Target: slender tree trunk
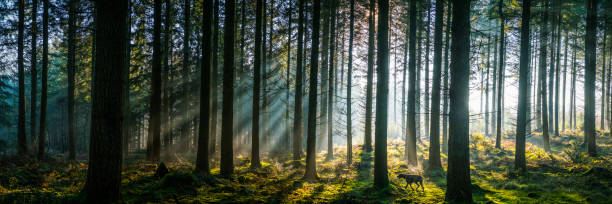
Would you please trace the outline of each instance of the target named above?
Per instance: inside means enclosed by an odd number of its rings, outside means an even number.
[[[570,111],[569,109],[570,114],[569,117],[570,123],[569,125],[571,129],[575,129],[576,124],[575,107],[576,84],[576,41],[576,37],[573,37],[573,41],[572,45],[574,45],[572,49],[572,67],[571,69],[572,75],[570,91]]]
[[[321,58],[320,67],[321,68],[320,73],[320,95],[321,99],[317,102],[321,105],[319,107],[320,111],[319,134],[318,134],[321,139],[319,143],[323,144],[324,140],[323,139],[325,135],[327,135],[328,112],[329,112],[327,104],[328,102],[328,93],[329,79],[328,72],[329,49],[330,45],[329,38],[329,22],[330,4],[331,0],[323,0],[322,3],[323,5],[321,9],[322,29],[320,57]],[[318,149],[322,149],[324,145],[319,145]]]
[[[428,171],[440,171],[442,168],[440,157],[440,92],[441,86],[442,45],[442,32],[444,12],[444,1],[436,0],[435,11],[434,42],[433,71],[432,97],[431,100],[431,117],[429,155],[429,162]]]
[[[377,55],[377,75],[376,112],[375,137],[374,186],[380,189],[387,188],[389,184],[387,162],[387,144],[388,106],[389,76],[389,40],[388,36],[389,24],[389,0],[379,0],[378,9],[379,9],[378,20],[377,46],[378,50]],[[416,1],[414,0],[411,3],[414,9]]]
[[[555,105],[554,110],[554,125],[555,137],[559,138],[559,93],[560,87],[559,89],[560,83],[560,62],[561,34],[560,35],[561,27],[561,23],[560,25],[561,19],[561,9],[557,9],[558,14],[557,21],[558,26],[557,30],[557,34],[556,55],[556,61],[554,69],[555,69],[555,91],[554,89],[555,94],[554,105]]]
[[[408,114],[407,116],[408,128],[407,126],[408,131],[406,137],[406,148],[405,152],[406,158],[409,164],[416,166],[418,161],[417,162],[416,147],[416,112],[415,114],[416,106],[416,69],[416,15],[417,13],[416,0],[410,0],[410,13],[409,48],[410,55],[409,64],[409,82],[407,110]]]
[[[364,148],[365,151],[372,151],[372,116],[373,94],[373,83],[374,67],[375,35],[376,34],[375,27],[374,16],[375,18],[375,0],[369,0],[368,7],[369,5],[368,28],[368,33],[367,72],[366,97],[365,127],[364,138],[365,143]]]
[[[283,140],[283,149],[289,149],[289,143],[291,140],[291,125],[289,117],[290,107],[289,101],[290,94],[290,86],[291,80],[290,76],[291,60],[291,51],[292,33],[293,35],[292,26],[293,2],[294,1],[290,0],[289,5],[288,14],[288,27],[289,33],[288,31],[287,50],[287,56],[286,79],[286,93],[285,97],[286,102],[285,107],[285,136]],[[245,20],[243,16],[243,34],[244,32],[244,22]],[[244,33],[243,35],[243,47],[244,45]],[[245,0],[243,0],[243,7],[245,6],[244,3]],[[243,10],[243,15],[245,13]]]
[[[298,11],[299,15],[298,20],[298,36],[297,51],[296,68],[295,109],[294,113],[293,146],[293,159],[297,161],[301,159],[301,146],[303,131],[302,113],[303,109],[302,101],[303,81],[303,75],[304,71],[303,64],[304,30],[304,8],[305,0],[298,0]]]
[[[162,66],[162,94],[163,92],[161,115],[161,136],[163,140],[163,145],[165,158],[170,158],[171,146],[171,141],[170,134],[172,127],[169,123],[169,114],[171,110],[172,105],[170,103],[170,79],[169,81],[170,70],[169,59],[171,55],[171,51],[170,42],[171,38],[170,23],[172,18],[171,13],[172,5],[169,0],[165,0],[165,8],[164,37]],[[209,6],[212,8],[212,5]],[[212,12],[210,15],[212,16]],[[212,50],[208,51],[211,52]]]
[[[150,140],[152,140],[151,154],[148,160],[153,161],[159,161],[160,157],[160,149],[161,145],[160,138],[160,132],[161,88],[161,11],[161,0],[154,0],[154,14],[153,49],[153,66],[151,79],[152,83],[152,92],[150,104],[150,119],[149,126]]]
[[[334,65],[335,51],[335,36],[336,30],[335,26],[336,18],[336,7],[337,3],[336,0],[330,0],[330,12],[330,16],[329,20],[330,24],[330,32],[329,36],[330,41],[329,62],[329,72],[328,99],[327,103],[328,103],[327,134],[328,132],[328,152],[327,159],[333,159],[333,101],[335,97],[334,90],[334,75],[335,69]]]
[[[585,44],[585,74],[584,97],[585,101],[584,120],[584,133],[586,141],[588,155],[591,157],[597,157],[596,144],[596,139],[597,133],[595,130],[595,84],[596,79],[595,75],[596,71],[596,50],[597,8],[598,0],[588,0],[587,5],[587,10]]]
[[[224,23],[224,57],[223,64],[224,62],[223,73],[223,101],[224,103],[222,113],[222,122],[221,153],[221,160],[220,171],[222,175],[229,178],[233,173],[233,104],[233,98],[234,64],[234,51],[235,25],[234,27],[235,19],[235,0],[227,0],[225,6],[225,11],[226,17]]]
[[[449,117],[450,123],[450,129],[448,163],[447,184],[445,200],[449,202],[472,202],[470,171],[469,148],[469,79],[470,70],[469,65],[470,33],[470,0],[454,0],[453,14],[451,58],[451,69],[450,106],[451,108]]]
[[[122,132],[124,119],[122,114],[124,99],[123,89],[126,84],[123,79],[123,74],[127,71],[125,59],[126,43],[125,39],[127,28],[126,15],[127,17],[128,0],[113,0],[111,1],[96,1],[96,8],[96,59],[96,63],[93,75],[92,108],[92,122],[88,174],[85,186],[83,190],[86,196],[86,203],[110,203],[120,199],[122,156]]]
[[[202,60],[201,75],[200,104],[200,116],[199,127],[200,129],[199,134],[197,155],[195,171],[205,175],[209,174],[210,170],[209,163],[209,153],[208,149],[209,145],[209,124],[210,108],[211,70],[212,61],[211,57],[211,53],[212,48],[211,44],[212,40],[212,36],[213,0],[204,0],[203,5],[203,11],[202,32],[203,36],[202,40]]]
[[[43,0],[43,45],[42,62],[41,85],[41,105],[40,122],[40,126],[38,144],[38,159],[41,160],[45,157],[46,133],[47,135],[46,128],[47,101],[47,94],[48,60],[48,43],[49,33],[48,22],[49,16],[48,12],[49,8],[49,4],[48,0]]]
[[[498,35],[494,34],[494,42],[493,73],[492,98],[491,97],[492,102],[492,108],[493,112],[491,114],[491,134],[496,134],[497,123],[496,122],[497,117],[495,116],[499,113],[496,105],[499,101],[496,99],[498,91],[497,92],[498,82],[497,84],[498,78],[498,55],[498,41]]]
[[[498,83],[498,87],[497,98],[498,96],[497,105],[497,119],[496,138],[495,147],[499,149],[501,148],[502,130],[503,117],[502,119],[503,111],[503,92],[502,92],[504,85],[503,81],[505,69],[505,21],[503,8],[504,2],[503,0],[500,0],[498,6],[498,10],[500,17],[500,39],[499,62]]]
[[[128,155],[129,146],[130,126],[130,118],[129,120],[131,114],[130,110],[129,95],[130,84],[129,80],[130,70],[130,63],[131,55],[130,57],[131,49],[130,43],[131,33],[130,29],[131,25],[131,2],[132,1],[128,0],[128,12],[126,16],[126,29],[127,29],[125,37],[126,45],[125,60],[126,66],[126,70],[122,76],[126,84],[122,90],[124,95],[125,95],[123,105],[124,112],[123,110],[125,120],[123,124],[123,130],[122,135],[123,143],[122,141],[123,161]],[[95,52],[92,51],[92,59],[95,59]],[[96,35],[95,31],[94,29],[93,36]],[[95,18],[94,23],[95,25]],[[94,66],[91,67],[94,68]]]
[[[38,0],[32,0],[32,9],[31,18],[32,22],[31,27],[31,56],[30,61],[31,65],[30,69],[31,79],[31,100],[30,111],[31,109],[30,116],[30,136],[32,146],[34,147],[36,138],[36,122],[37,90],[37,37],[38,31],[37,20],[38,4]]]
[[[75,103],[74,99],[75,85],[75,69],[76,63],[75,58],[76,42],[75,38],[76,32],[76,24],[77,14],[78,0],[71,0],[69,3],[69,20],[68,37],[68,69],[68,120],[69,151],[69,159],[74,160],[76,156],[75,143],[75,126],[74,111]]]
[[[217,117],[218,109],[218,98],[217,94],[219,87],[218,79],[219,77],[219,39],[219,18],[220,14],[219,9],[219,0],[214,0],[213,4],[213,26],[212,59],[213,67],[212,65],[211,94],[211,113],[212,111],[211,117],[210,152],[209,156],[213,156],[216,151],[217,137],[217,126],[218,115]]]
[[[182,94],[181,92],[182,98],[181,111],[183,119],[181,126],[181,140],[182,151],[187,152],[190,146],[189,132],[191,128],[191,115],[189,114],[191,101],[190,94],[191,94],[189,90],[191,81],[190,79],[191,55],[190,40],[191,42],[191,14],[190,16],[191,8],[191,0],[185,0],[184,3],[183,19],[184,27],[183,47],[182,78]]]
[[[348,59],[347,82],[347,106],[346,104],[347,112],[347,119],[346,117],[347,125],[347,161],[348,165],[352,164],[352,98],[351,100],[352,94],[352,77],[353,55],[354,26],[355,12],[355,0],[350,0],[350,8],[349,39],[349,48]]]
[[[429,127],[430,123],[430,106],[429,102],[430,94],[429,85],[430,81],[429,76],[429,62],[430,40],[430,35],[431,13],[431,0],[427,0],[427,4],[425,7],[427,10],[427,20],[425,24],[425,33],[426,37],[425,52],[425,66],[424,71],[425,77],[424,86],[425,84],[424,91],[424,97],[423,101],[424,105],[424,115],[425,119],[424,124],[425,133],[424,138],[430,137],[430,131]]]
[[[529,78],[530,46],[530,29],[531,7],[531,0],[523,0],[522,10],[521,29],[520,66],[519,75],[519,95],[517,127],[516,132],[516,141],[515,150],[516,154],[515,159],[515,168],[523,172],[526,171],[525,147],[526,133],[527,135],[526,129],[528,124],[527,111],[527,105],[530,99],[530,95],[527,91],[528,89]]]
[[[541,100],[542,128],[543,144],[545,151],[550,152],[549,133],[549,127],[547,106],[546,74],[547,47],[548,41],[548,14],[549,0],[546,0],[545,11],[543,17],[542,22],[544,22],[543,26],[541,30],[540,39],[541,44],[540,48],[539,71],[539,83],[540,91],[539,89]]]
[[[317,79],[319,51],[320,6],[320,0],[313,0],[313,6],[312,17],[313,21],[312,25],[311,52],[311,65],[309,87],[310,93],[309,91],[308,130],[307,144],[306,167],[304,178],[307,180],[317,180],[318,178],[316,170],[316,129],[317,121],[316,123],[317,85]]]
[[[562,130],[565,130],[566,126],[566,119],[565,121],[566,115],[566,97],[567,77],[567,56],[569,55],[568,51],[568,47],[569,35],[566,34],[565,45],[564,54],[564,58],[563,77],[563,83],[562,88],[563,86],[562,103],[561,101],[562,107],[562,111],[561,115],[562,119]]]
[[[442,139],[442,152],[447,153],[448,143],[447,137],[448,135],[448,116],[449,94],[449,88],[448,84],[450,75],[449,74],[449,60],[448,62],[450,46],[449,45],[450,41],[451,19],[452,13],[451,9],[452,7],[452,3],[447,3],[447,20],[445,45],[444,50],[445,48],[444,55],[444,66],[443,64],[444,69],[443,76],[444,74],[443,91],[444,102],[443,109],[443,125],[442,130],[443,134]]]
[[[489,136],[489,88],[490,68],[490,53],[491,41],[491,37],[489,34],[487,37],[487,54],[486,69],[485,90],[485,136]]]
[[[252,119],[252,145],[251,152],[252,156],[251,163],[251,169],[261,168],[260,160],[259,133],[259,111],[260,103],[259,105],[260,91],[260,78],[261,70],[262,62],[261,64],[262,53],[262,49],[261,45],[263,38],[262,34],[263,12],[263,8],[265,4],[265,0],[258,0],[256,4],[256,17],[255,40],[254,63],[254,74],[253,97],[253,105],[252,110],[253,114]]]
[[[604,30],[603,42],[601,50],[602,50],[602,73],[601,77],[602,81],[601,104],[600,129],[604,130],[605,128],[605,121],[606,93],[606,46],[607,32]]]

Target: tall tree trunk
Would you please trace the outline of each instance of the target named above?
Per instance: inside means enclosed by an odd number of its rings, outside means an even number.
[[[365,124],[364,141],[365,141],[364,148],[365,151],[372,151],[372,116],[373,94],[373,83],[374,67],[375,35],[376,34],[375,27],[374,16],[375,18],[375,0],[369,0],[368,7],[369,5],[368,28],[368,35],[367,68],[367,73],[366,96]]]
[[[429,127],[430,123],[430,106],[429,102],[430,94],[429,85],[430,81],[429,76],[429,62],[430,40],[430,35],[431,13],[431,0],[427,0],[427,4],[425,7],[427,10],[427,20],[425,24],[425,33],[426,37],[425,52],[425,65],[424,72],[425,76],[424,83],[425,87],[424,88],[424,97],[423,101],[424,105],[424,118],[425,116],[424,127],[425,131],[424,138],[430,137],[430,131]]]
[[[354,31],[355,7],[355,0],[350,0],[350,7],[349,38],[348,64],[347,77],[347,106],[346,104],[347,112],[347,119],[346,117],[347,125],[347,162],[349,166],[352,164],[352,98],[351,100],[352,94],[352,86],[353,52],[353,44],[354,36],[353,38]]]
[[[261,167],[260,159],[259,134],[259,111],[260,86],[261,70],[262,62],[261,64],[262,53],[262,49],[261,45],[263,36],[262,37],[263,32],[262,28],[263,18],[263,8],[265,4],[265,0],[257,0],[256,7],[256,18],[255,39],[254,62],[253,104],[252,109],[253,114],[252,117],[252,145],[251,152],[252,156],[251,163],[251,168],[256,169]]]
[[[88,175],[84,189],[87,203],[110,203],[116,201],[120,198],[122,155],[122,147],[123,111],[124,95],[122,89],[126,84],[123,79],[123,75],[126,70],[125,56],[126,46],[125,38],[127,29],[126,15],[127,17],[128,0],[115,0],[111,1],[96,1],[96,8],[96,59],[96,63],[93,75],[92,108],[92,123]]]
[[[568,47],[569,35],[566,33],[564,56],[563,78],[563,83],[562,88],[563,86],[562,103],[561,101],[562,107],[562,111],[561,115],[562,119],[562,130],[565,130],[566,126],[566,119],[565,121],[566,115],[566,97],[567,77],[567,56],[569,55],[568,51]]]
[[[18,155],[24,155],[28,153],[27,141],[25,129],[26,123],[26,113],[25,88],[24,53],[24,15],[25,0],[19,0],[18,5],[19,9],[18,14],[19,21],[18,22],[18,59],[17,57],[18,69],[19,86],[18,95],[19,106],[18,115],[18,133],[17,137],[18,141]]]
[[[585,74],[584,97],[585,101],[584,120],[584,133],[586,141],[588,155],[592,157],[597,156],[596,145],[596,137],[597,133],[595,130],[595,84],[596,79],[595,75],[596,71],[596,50],[597,8],[598,0],[588,0],[587,5],[586,31],[585,40]]]
[[[291,56],[291,51],[292,33],[293,35],[292,26],[293,4],[293,0],[290,0],[289,4],[289,8],[287,13],[288,17],[288,27],[289,33],[288,31],[287,48],[287,56],[286,79],[286,89],[285,98],[286,102],[285,107],[285,124],[284,122],[285,130],[285,136],[283,139],[283,149],[289,149],[289,143],[291,140],[291,123],[289,118],[290,108],[290,102],[289,104],[291,94],[290,89],[291,78],[290,77],[291,60],[292,54]],[[243,16],[243,24],[245,20]],[[244,24],[243,26],[243,34],[244,32]],[[244,33],[243,35],[243,43],[244,41]],[[243,8],[245,5],[243,3]],[[244,16],[244,10],[243,13]]]
[[[448,116],[449,94],[449,88],[448,84],[450,75],[449,74],[449,60],[448,62],[450,46],[449,45],[450,41],[451,19],[452,13],[451,9],[452,7],[452,3],[447,3],[447,14],[446,33],[444,51],[444,66],[443,64],[444,69],[443,76],[444,74],[443,91],[444,102],[443,109],[443,124],[442,130],[443,134],[442,139],[442,152],[447,153],[448,143],[447,137],[448,135]]]
[[[49,30],[48,25],[49,13],[48,15],[49,4],[48,0],[43,0],[43,45],[42,62],[41,85],[41,105],[40,122],[40,126],[38,144],[38,159],[41,160],[45,157],[46,133],[47,135],[46,128],[47,100],[47,94],[48,60],[48,46]]]
[[[123,124],[122,140],[123,161],[128,155],[129,146],[130,128],[131,128],[130,123],[131,112],[130,110],[129,95],[130,83],[129,79],[130,71],[131,48],[130,44],[131,36],[131,0],[128,0],[128,7],[126,17],[126,29],[127,29],[125,37],[126,45],[125,50],[126,48],[125,56],[126,70],[122,76],[125,82],[126,86],[124,86],[122,90],[124,95],[125,95],[123,105],[123,112],[125,120]],[[92,52],[92,59],[95,59],[95,52]],[[93,36],[96,35],[95,31],[94,29]],[[94,25],[96,20],[94,18]]]
[[[191,51],[190,45],[191,33],[191,14],[190,16],[191,8],[191,0],[185,0],[184,2],[183,21],[184,25],[183,49],[182,76],[182,84],[181,97],[182,101],[181,106],[181,112],[183,120],[182,124],[180,125],[181,129],[181,138],[180,140],[182,148],[182,151],[187,152],[190,146],[189,132],[191,128],[191,117],[189,113],[190,109],[190,101],[191,103],[190,94],[191,94],[189,90],[191,81],[190,78],[190,69],[191,61],[190,63]]]
[[[152,140],[151,154],[148,160],[153,161],[159,161],[160,157],[160,149],[161,145],[160,138],[160,127],[161,93],[161,11],[161,0],[154,0],[154,14],[153,49],[153,66],[151,74],[152,88],[152,92],[150,104],[150,116],[149,129],[150,137]]]
[[[75,37],[76,33],[76,27],[78,0],[71,0],[69,3],[69,8],[68,49],[68,102],[68,118],[69,154],[69,159],[74,160],[76,156],[75,143],[75,126],[74,111],[75,103],[74,99],[75,85],[75,59],[76,41]]]
[[[302,113],[303,109],[302,101],[303,83],[302,85],[304,69],[303,67],[304,27],[304,8],[305,0],[298,0],[298,11],[299,15],[298,20],[298,38],[297,49],[296,70],[295,103],[294,119],[293,130],[293,159],[297,161],[301,159],[302,152],[301,150],[301,146],[303,131]]]
[[[336,23],[335,25],[336,19],[336,11],[337,13],[336,7],[337,3],[336,0],[330,0],[330,15],[329,19],[330,23],[330,32],[329,36],[330,40],[329,63],[329,72],[328,99],[327,104],[328,102],[328,117],[327,121],[328,121],[327,125],[328,141],[328,152],[327,159],[333,159],[333,104],[335,96],[334,91],[334,75],[335,69],[334,65],[335,51]]]
[[[31,79],[31,102],[30,111],[31,109],[30,116],[30,136],[32,146],[34,147],[36,138],[36,119],[37,113],[36,115],[37,97],[37,37],[38,31],[37,20],[38,4],[38,0],[32,0],[32,9],[31,18],[32,22],[31,27],[31,56],[30,61],[31,65],[30,69]]]
[[[492,34],[494,35],[494,39],[493,44],[494,42],[493,73],[492,98],[491,97],[492,102],[492,110],[493,110],[491,114],[491,135],[495,134],[496,136],[496,129],[497,125],[496,120],[496,116],[498,112],[496,104],[498,103],[498,100],[496,99],[497,95],[497,90],[498,84],[497,82],[499,69],[498,68],[498,43],[499,45],[498,36],[497,34]]]
[[[489,136],[489,92],[490,64],[491,66],[490,59],[491,38],[491,35],[487,35],[487,54],[486,69],[485,90],[485,136]]]
[[[557,22],[558,26],[557,30],[557,34],[556,39],[557,37],[556,52],[556,60],[554,70],[555,68],[555,91],[554,89],[555,94],[554,105],[555,105],[554,110],[554,127],[555,137],[559,138],[559,93],[560,87],[559,89],[560,83],[560,63],[561,33],[560,35],[561,27],[561,10],[557,4]]]
[[[523,172],[526,171],[525,149],[526,131],[528,123],[527,113],[528,109],[527,109],[530,98],[530,94],[526,91],[530,90],[528,86],[529,79],[530,47],[530,29],[531,7],[531,0],[523,0],[522,11],[520,44],[521,42],[520,52],[519,89],[518,117],[517,121],[515,153],[516,151],[515,162],[515,168]]]
[[[304,179],[309,180],[317,180],[318,178],[316,170],[316,128],[317,122],[316,123],[317,86],[317,79],[319,51],[320,5],[321,4],[320,0],[313,0],[313,6],[312,17],[313,21],[312,25],[311,52],[311,65],[309,86],[309,90],[308,131],[307,144],[306,167]]]
[[[233,97],[234,65],[234,56],[235,26],[234,27],[235,19],[235,0],[227,0],[225,6],[225,13],[226,15],[224,23],[224,57],[223,64],[224,62],[223,73],[223,99],[222,122],[221,153],[221,160],[220,171],[222,175],[229,178],[233,173],[233,104]]]
[[[556,29],[558,25],[556,15],[555,15],[558,9],[557,4],[559,0],[553,0],[552,5],[551,28],[550,33],[551,31],[550,48],[551,46],[550,55],[550,68],[548,74],[549,74],[548,85],[548,114],[549,134],[554,134],[554,105],[553,101],[554,97],[554,87],[555,65],[555,50],[556,42],[555,44],[556,36]]]
[[[549,0],[546,0],[545,10],[542,21],[543,23],[540,36],[540,41],[541,45],[540,48],[539,71],[539,89],[541,100],[542,128],[543,144],[545,151],[550,152],[549,133],[549,127],[547,105],[547,98],[546,90],[547,92],[546,83],[546,68],[548,36],[548,14]]]
[[[440,0],[436,0],[435,9],[434,43],[433,72],[433,79],[431,101],[431,115],[429,155],[429,160],[428,171],[440,171],[442,168],[440,157],[440,89],[441,84],[442,46],[442,32],[444,12],[444,2]]]
[[[469,148],[469,79],[470,70],[469,65],[470,33],[470,0],[454,0],[453,14],[451,58],[451,66],[450,109],[449,121],[450,121],[447,184],[445,200],[451,202],[472,202],[470,171]]]
[[[330,6],[331,0],[322,0],[321,17],[322,21],[321,52],[320,50],[321,57],[320,68],[321,66],[320,75],[321,84],[320,91],[320,96],[321,98],[319,102],[320,104],[319,109],[320,107],[320,127],[318,136],[322,139],[318,142],[323,144],[323,137],[327,134],[328,112],[329,112],[327,104],[328,102],[328,92],[329,80],[328,71],[329,49],[330,45],[329,38],[329,20]],[[319,145],[319,149],[322,149],[323,145]]]
[[[606,64],[606,45],[607,33],[604,28],[603,34],[604,32],[603,40],[602,49],[601,47],[602,53],[602,73],[601,78],[602,82],[601,99],[601,104],[600,129],[603,130],[605,129],[605,121],[606,93]]]
[[[416,144],[416,112],[415,114],[416,106],[416,47],[416,15],[417,13],[416,0],[410,0],[410,15],[409,46],[409,52],[410,56],[409,63],[409,80],[408,99],[407,108],[408,106],[407,115],[407,130],[405,151],[406,159],[410,165],[417,165]]]
[[[210,132],[208,131],[210,123],[209,124],[210,110],[211,69],[212,61],[211,56],[212,45],[211,47],[212,40],[212,36],[213,0],[204,0],[202,8],[203,8],[202,35],[203,33],[202,44],[202,61],[201,74],[200,105],[200,115],[199,126],[200,130],[199,133],[197,154],[195,171],[205,175],[209,174],[210,170],[209,163],[209,136]]]
[[[381,190],[389,186],[387,159],[387,144],[388,106],[389,78],[389,40],[388,36],[389,26],[389,0],[379,0],[378,9],[379,10],[378,19],[377,48],[378,48],[377,57],[377,80],[376,107],[375,142],[374,186]],[[414,0],[411,3],[413,8],[415,8],[416,1]],[[411,27],[415,24],[411,23]]]
[[[576,86],[576,43],[577,37],[573,37],[573,41],[572,46],[573,44],[572,51],[572,65],[571,72],[572,76],[570,89],[570,108],[569,112],[570,112],[569,118],[570,122],[569,127],[570,125],[570,129],[575,129],[576,125],[575,106]]]
[[[505,21],[503,8],[504,2],[503,0],[500,0],[498,6],[498,10],[500,18],[500,37],[499,62],[498,83],[498,87],[497,98],[498,96],[497,105],[497,123],[496,134],[495,147],[499,149],[501,148],[502,130],[503,116],[502,118],[503,112],[503,91],[504,85],[503,81],[505,69]]]
[[[163,145],[165,158],[169,158],[171,150],[171,141],[170,134],[172,127],[169,123],[169,115],[171,111],[172,106],[170,103],[170,95],[171,91],[170,84],[171,84],[169,79],[170,71],[169,59],[171,55],[170,41],[172,37],[170,29],[171,25],[171,20],[172,18],[171,13],[172,5],[169,0],[165,0],[164,33],[163,45],[162,66],[162,94],[163,92],[161,115],[161,136],[163,140]],[[212,8],[212,5],[209,6]]]
[[[220,14],[219,9],[219,0],[214,0],[213,4],[213,26],[212,61],[213,67],[212,65],[211,87],[212,85],[211,96],[211,113],[211,130],[210,139],[211,137],[210,146],[210,152],[209,156],[213,156],[216,151],[217,137],[217,123],[218,115],[217,117],[218,109],[218,98],[217,94],[219,87],[218,76],[219,78],[219,38],[219,18]]]

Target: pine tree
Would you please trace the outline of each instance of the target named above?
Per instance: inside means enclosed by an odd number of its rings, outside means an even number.
[[[389,24],[389,0],[379,0],[378,8],[379,12],[378,17],[377,49],[378,47],[377,58],[377,76],[376,111],[375,138],[375,147],[374,182],[374,186],[381,190],[389,186],[387,159],[387,134],[388,98],[389,64],[389,40],[388,36]],[[415,0],[413,0],[411,4],[416,4]]]

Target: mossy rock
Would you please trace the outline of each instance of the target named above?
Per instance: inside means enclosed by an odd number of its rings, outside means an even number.
[[[181,172],[175,172],[167,174],[161,179],[161,180],[159,184],[159,188],[195,188],[196,181],[195,177],[191,173]]]

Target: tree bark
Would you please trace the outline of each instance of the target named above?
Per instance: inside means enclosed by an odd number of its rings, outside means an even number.
[[[316,168],[316,128],[317,122],[316,123],[317,86],[317,82],[319,50],[319,39],[320,17],[320,0],[314,0],[313,3],[312,17],[313,21],[312,25],[311,52],[311,65],[309,86],[309,90],[308,131],[307,144],[306,167],[304,179],[312,181],[318,179]]]
[[[149,129],[150,137],[152,140],[151,154],[148,160],[153,161],[159,161],[160,157],[160,149],[161,145],[160,138],[160,121],[161,99],[161,0],[154,0],[154,14],[153,49],[153,66],[151,74],[152,90],[150,105],[150,120]]]
[[[595,75],[596,71],[596,50],[597,8],[598,0],[588,0],[587,5],[586,29],[585,42],[585,74],[584,97],[585,101],[584,120],[584,133],[586,141],[588,156],[595,157],[597,156],[596,145],[596,137],[597,133],[595,130],[595,84],[596,79]]]
[[[364,150],[367,151],[372,151],[372,123],[373,87],[374,64],[375,40],[375,33],[376,35],[374,18],[375,14],[375,0],[370,0],[368,4],[369,8],[368,24],[368,39],[367,64],[366,105],[365,115]]]
[[[96,34],[96,63],[93,75],[92,108],[92,121],[88,175],[84,189],[87,203],[109,203],[119,200],[120,196],[122,157],[122,132],[124,119],[123,112],[124,95],[122,89],[126,85],[123,76],[126,69],[125,57],[126,45],[125,39],[127,28],[126,16],[127,16],[128,1],[122,0],[114,0],[110,1],[96,1],[96,8]]]
[[[335,97],[334,90],[334,75],[335,69],[334,65],[335,51],[335,40],[336,30],[335,26],[336,18],[336,4],[337,4],[336,0],[330,0],[330,13],[329,21],[330,23],[330,32],[329,36],[330,42],[329,61],[329,72],[328,99],[327,103],[328,103],[327,134],[328,132],[328,152],[327,159],[333,159],[333,101]]]
[[[205,175],[210,174],[209,159],[209,136],[210,132],[208,131],[210,123],[209,124],[210,110],[211,69],[212,61],[212,36],[213,0],[204,0],[203,5],[203,11],[202,32],[203,36],[202,41],[202,61],[201,74],[200,105],[199,136],[195,171]]]
[[[416,143],[416,115],[415,111],[416,107],[416,51],[416,8],[416,0],[411,0],[410,5],[410,15],[409,46],[409,78],[408,101],[407,105],[408,109],[407,122],[408,122],[407,126],[406,145],[406,153],[405,153],[408,164],[417,166]]]
[[[256,169],[261,167],[260,159],[259,142],[259,115],[260,115],[259,111],[260,103],[259,105],[260,91],[261,87],[260,86],[261,70],[262,62],[261,64],[262,53],[262,49],[261,45],[263,38],[262,34],[263,13],[263,8],[265,4],[265,0],[257,0],[256,5],[256,24],[255,33],[254,68],[254,75],[253,96],[252,113],[253,111],[252,120],[252,145],[251,152],[252,156],[251,163],[251,168]]]
[[[549,124],[547,107],[546,80],[546,65],[548,37],[548,14],[549,0],[546,0],[545,10],[543,16],[542,23],[543,21],[543,26],[541,30],[540,39],[540,48],[539,71],[539,88],[541,104],[542,124],[542,130],[543,144],[545,151],[550,152],[549,133]]]
[[[350,8],[349,39],[349,48],[348,59],[347,82],[347,120],[346,118],[347,124],[347,162],[349,166],[352,162],[352,98],[351,100],[352,94],[352,86],[353,52],[353,43],[354,39],[353,34],[354,34],[355,4],[354,0],[350,0]]]
[[[24,15],[25,0],[18,0],[18,19],[19,17],[18,26],[18,56],[17,60],[18,66],[18,79],[19,83],[18,98],[18,104],[19,108],[18,113],[18,133],[17,137],[18,143],[18,147],[17,147],[19,155],[26,155],[28,152],[27,141],[25,129],[26,123],[26,113],[25,88],[24,53]]]
[[[500,35],[499,62],[498,81],[498,85],[497,90],[498,88],[497,97],[498,97],[497,104],[497,123],[496,134],[495,147],[499,149],[501,148],[502,133],[502,129],[503,117],[502,119],[503,111],[503,91],[504,85],[503,81],[505,69],[505,21],[503,8],[504,2],[503,0],[500,0],[498,6],[498,10],[500,18]]]
[[[443,134],[442,139],[442,151],[447,154],[448,142],[447,138],[448,134],[448,116],[449,94],[449,88],[448,84],[450,75],[449,74],[449,62],[448,60],[450,47],[449,45],[450,39],[451,21],[452,11],[451,13],[452,3],[447,3],[447,21],[445,42],[444,51],[444,66],[443,64],[444,69],[443,76],[444,74],[443,90],[444,88],[443,95],[444,99],[443,112],[443,125],[442,130]]]
[[[48,14],[49,4],[48,0],[43,0],[43,45],[42,62],[41,85],[41,105],[40,122],[40,126],[38,144],[38,159],[41,160],[45,157],[46,134],[46,128],[47,100],[47,93],[48,61],[48,43],[49,33],[48,22],[49,16]]]
[[[78,0],[71,0],[69,3],[69,10],[68,43],[68,96],[68,123],[69,129],[68,128],[69,144],[69,160],[74,160],[76,156],[75,143],[75,127],[74,111],[75,103],[74,99],[75,95],[75,67],[76,62],[75,58],[76,42],[75,38],[76,32],[76,27]]]
[[[526,171],[525,151],[526,129],[528,124],[527,111],[527,104],[530,100],[528,90],[529,77],[530,47],[530,29],[531,7],[531,0],[523,0],[521,25],[520,54],[519,83],[518,114],[517,123],[515,153],[516,151],[515,162],[515,168],[523,172]]]
[[[387,159],[387,144],[388,106],[389,78],[389,40],[388,36],[389,26],[389,0],[379,0],[378,9],[379,10],[378,19],[377,48],[378,48],[377,57],[377,80],[376,107],[375,142],[374,186],[380,190],[389,186]],[[416,0],[410,2],[415,9]]]
[[[224,62],[223,73],[223,101],[224,103],[222,111],[222,122],[221,153],[221,162],[220,169],[221,175],[229,178],[233,173],[233,104],[233,94],[234,68],[234,56],[235,26],[234,27],[235,19],[235,0],[227,0],[225,6],[225,12],[226,16],[224,24],[224,57],[223,64]]]
[[[37,113],[36,115],[37,97],[37,35],[38,31],[37,20],[38,4],[38,0],[32,0],[32,9],[31,18],[32,22],[31,27],[31,56],[30,61],[31,65],[30,69],[31,79],[31,100],[30,111],[31,109],[30,116],[30,136],[32,146],[34,146],[36,142],[35,143],[36,137],[36,119]]]
[[[303,83],[303,75],[304,71],[303,64],[304,30],[304,8],[305,0],[298,0],[298,11],[299,15],[298,20],[298,36],[297,49],[296,70],[295,103],[294,119],[293,130],[293,159],[297,161],[301,159],[302,152],[301,150],[301,146],[303,131],[302,113],[303,109],[302,101]]]
[[[433,74],[433,79],[431,101],[431,117],[430,134],[429,157],[429,162],[428,171],[440,171],[442,168],[440,157],[440,89],[441,84],[442,44],[442,32],[444,13],[444,1],[436,0],[435,10],[434,41]]]
[[[470,70],[469,65],[470,33],[470,0],[454,0],[453,14],[451,58],[451,71],[450,106],[451,110],[449,115],[450,125],[447,183],[446,194],[445,200],[449,202],[472,202],[470,171],[469,148],[469,79]]]

